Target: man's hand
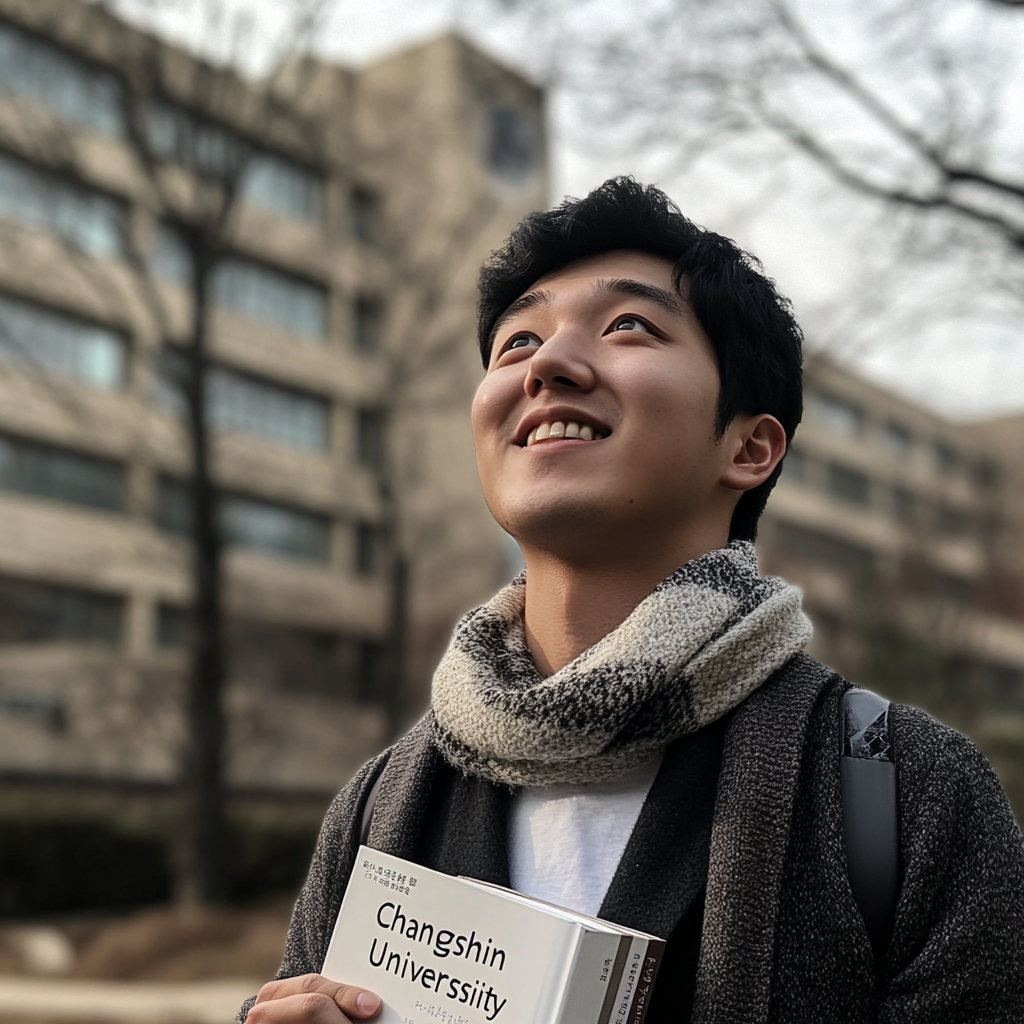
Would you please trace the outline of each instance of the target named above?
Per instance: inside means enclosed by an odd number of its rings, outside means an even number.
[[[307,974],[300,976],[267,983],[261,988],[256,1002],[250,1010],[247,1018],[248,1024],[340,1024],[371,1019],[379,1013],[382,1005],[380,997],[368,990],[338,983],[317,974]]]

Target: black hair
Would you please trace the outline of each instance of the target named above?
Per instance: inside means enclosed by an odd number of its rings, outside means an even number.
[[[629,176],[610,179],[583,199],[567,199],[553,210],[529,214],[481,268],[478,336],[484,367],[488,367],[498,320],[507,308],[541,278],[576,261],[618,250],[638,251],[673,263],[673,279],[712,344],[721,381],[715,431],[719,439],[737,414],[770,413],[781,422],[789,445],[802,415],[802,333],[793,316],[790,304],[763,273],[760,262],[727,238],[693,224],[659,188],[639,184]],[[781,471],[782,461],[765,482],[741,495],[730,524],[730,539],[756,539],[757,523]]]

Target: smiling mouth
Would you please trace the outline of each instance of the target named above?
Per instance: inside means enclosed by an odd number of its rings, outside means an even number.
[[[571,421],[555,421],[548,423],[543,423],[531,430],[527,438],[525,446],[530,447],[547,441],[564,440],[591,441],[603,439],[607,435],[589,425]]]

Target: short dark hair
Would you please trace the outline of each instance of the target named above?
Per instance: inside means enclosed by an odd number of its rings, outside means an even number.
[[[567,199],[553,210],[528,215],[481,269],[478,335],[484,367],[488,367],[497,325],[503,312],[541,278],[576,261],[618,250],[639,251],[673,263],[673,279],[708,337],[715,353],[720,379],[716,429],[719,439],[737,414],[769,413],[779,419],[790,443],[802,414],[802,333],[793,316],[790,301],[779,294],[773,281],[764,275],[759,261],[727,238],[694,225],[659,188],[639,184],[629,176],[610,179],[583,199]],[[758,520],[780,473],[782,462],[765,482],[741,496],[730,524],[730,539],[756,539]]]

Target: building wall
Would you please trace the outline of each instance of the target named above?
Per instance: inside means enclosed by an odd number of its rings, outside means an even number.
[[[330,791],[383,742],[384,717],[375,699],[375,660],[388,627],[388,582],[374,541],[386,516],[395,513],[413,576],[405,701],[411,715],[425,697],[433,657],[457,615],[489,595],[508,574],[507,547],[478,496],[467,410],[480,371],[474,354],[475,276],[481,260],[526,212],[547,204],[541,92],[455,36],[445,36],[357,71],[303,59],[283,66],[266,90],[209,68],[78,0],[0,1],[0,44],[37,62],[0,73],[0,772],[171,782],[177,771],[186,639],[183,612],[190,600],[190,544],[173,526],[175,485],[189,473],[188,439],[168,379],[175,349],[189,342],[191,306],[146,168],[135,159],[110,90],[160,88],[173,111],[189,110],[203,132],[212,124],[253,144],[265,179],[245,193],[228,234],[234,269],[220,280],[211,338],[220,422],[212,447],[214,477],[228,497],[235,538],[227,556],[230,674],[229,777],[235,786]],[[182,209],[199,209],[202,182],[170,160],[161,170]],[[382,457],[370,434],[381,414],[388,425]],[[74,89],[97,92],[85,108],[74,99]]]

